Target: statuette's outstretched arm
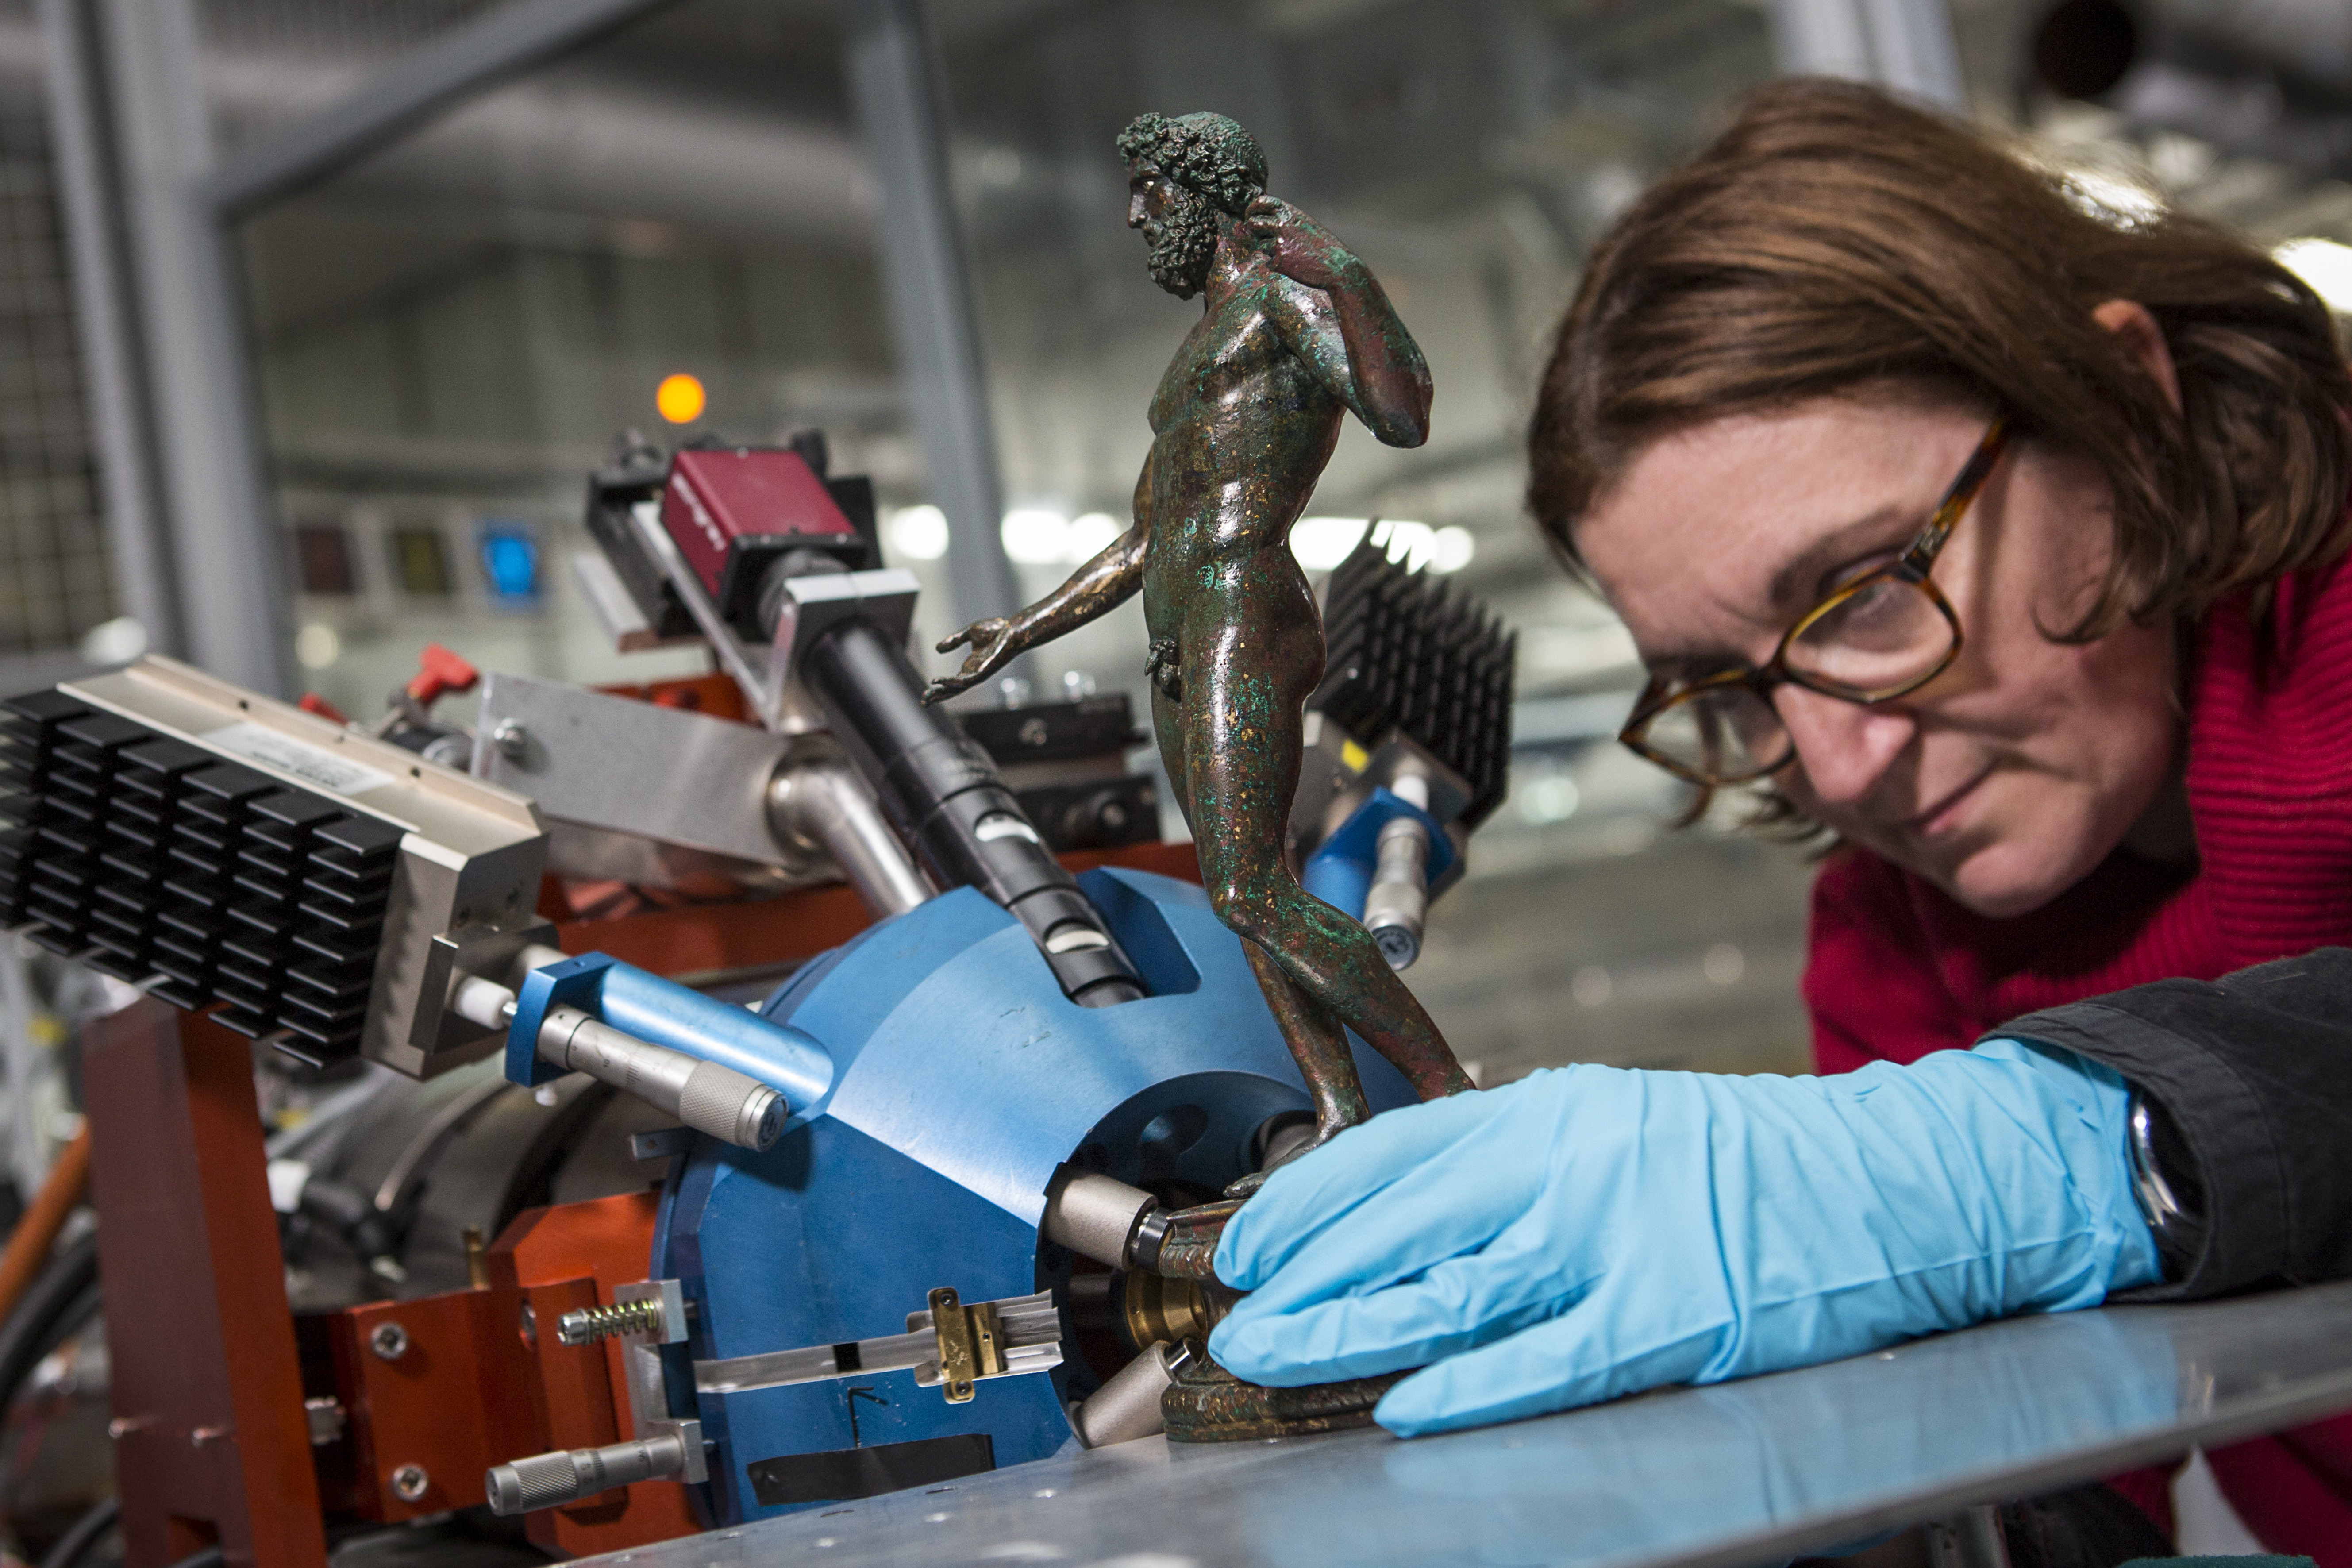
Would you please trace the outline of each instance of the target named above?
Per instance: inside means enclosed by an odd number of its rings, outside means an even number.
[[[1062,636],[1125,602],[1139,589],[1150,538],[1150,465],[1148,459],[1135,495],[1133,527],[1078,569],[1051,595],[1009,617],[988,617],[968,626],[936,645],[940,654],[968,644],[972,650],[958,671],[929,682],[922,700],[929,704],[966,689],[991,677],[1022,651]]]

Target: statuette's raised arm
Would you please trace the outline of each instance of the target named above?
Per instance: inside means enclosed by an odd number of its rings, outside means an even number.
[[[1415,447],[1427,439],[1433,387],[1425,360],[1370,270],[1311,216],[1278,198],[1262,195],[1251,202],[1239,226],[1277,273],[1327,296],[1339,344],[1318,341],[1327,335],[1310,311],[1286,324],[1298,335],[1297,352],[1329,388],[1384,445]]]

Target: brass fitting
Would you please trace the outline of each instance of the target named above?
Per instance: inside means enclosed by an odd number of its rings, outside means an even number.
[[[1180,1344],[1188,1339],[1205,1342],[1213,1329],[1240,1299],[1240,1293],[1214,1280],[1166,1278],[1138,1268],[1121,1274],[1117,1294],[1118,1329],[1129,1350],[1138,1352],[1155,1343]]]

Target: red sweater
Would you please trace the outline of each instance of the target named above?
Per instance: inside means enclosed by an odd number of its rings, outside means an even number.
[[[2012,920],[1973,915],[1928,883],[1864,850],[1843,849],[1823,865],[1813,889],[1804,994],[1812,1017],[1816,1064],[1824,1074],[1969,1045],[2004,1022],[2033,1011],[2166,977],[2213,979],[2247,966],[2332,945],[2352,946],[2352,566],[2317,568],[2281,583],[2272,618],[2258,626],[2244,598],[2217,605],[2199,626],[2187,678],[2188,791],[2201,862],[2192,873],[2159,867],[2121,849],[2046,907]],[[2352,1568],[2352,1415],[2212,1453],[2210,1460],[2233,1507],[2273,1551],[2314,1556],[2324,1568]],[[2117,1484],[2161,1518],[2169,1517],[2160,1488]]]

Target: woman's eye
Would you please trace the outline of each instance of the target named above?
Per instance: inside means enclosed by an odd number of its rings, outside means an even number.
[[[1821,624],[1825,627],[1832,626],[1847,626],[1865,625],[1893,610],[1898,597],[1897,584],[1882,580],[1861,587],[1823,615]]]
[[[1900,559],[1903,552],[1891,550],[1876,553],[1842,568],[1825,577],[1821,591],[1823,597],[1840,591],[1875,572],[1882,570]]]

